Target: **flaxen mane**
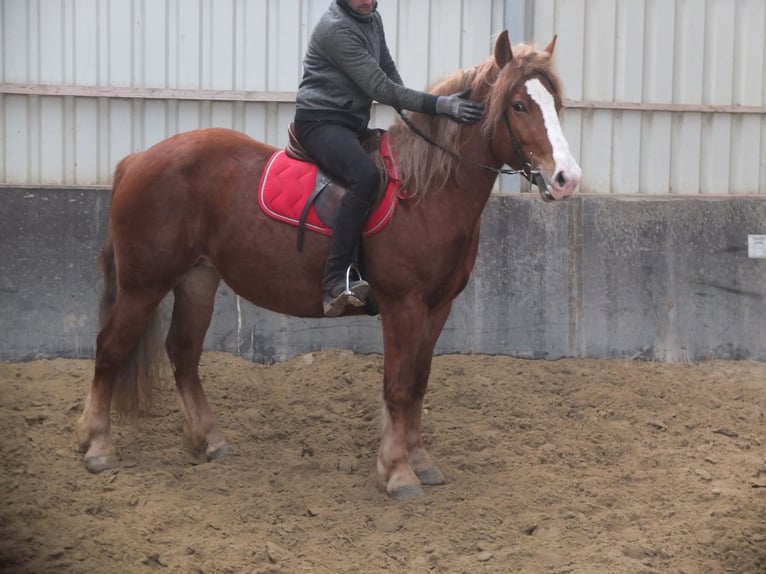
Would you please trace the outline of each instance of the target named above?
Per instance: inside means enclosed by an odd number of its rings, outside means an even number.
[[[482,127],[483,134],[489,140],[509,105],[508,96],[520,79],[535,75],[542,76],[552,87],[557,106],[561,106],[561,94],[560,83],[552,68],[550,55],[545,52],[538,52],[530,45],[520,44],[513,47],[514,61],[499,71],[493,56],[468,70],[459,70],[432,86],[428,91],[440,95],[448,95],[471,88],[472,99],[484,102],[486,109]],[[397,166],[408,196],[417,199],[421,197],[427,189],[442,187],[452,175],[459,162],[457,158],[439,149],[412,131],[401,119],[397,119],[390,132],[394,149],[397,155]],[[456,144],[459,140],[461,124],[440,117],[423,114],[411,113],[409,118],[421,131],[446,148],[459,153]]]

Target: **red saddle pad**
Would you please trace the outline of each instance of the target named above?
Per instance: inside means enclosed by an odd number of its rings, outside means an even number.
[[[280,150],[270,158],[261,178],[258,195],[259,204],[264,213],[277,220],[297,226],[303,209],[310,195],[314,189],[318,168],[316,164],[296,160],[287,156],[284,150]],[[388,143],[388,135],[384,134],[380,142],[380,152],[386,166],[389,181],[380,204],[369,217],[364,228],[363,237],[371,236],[383,229],[393,215],[399,199],[403,198],[401,191],[401,181],[396,171],[393,155]],[[324,224],[317,215],[313,205],[307,214],[305,228],[326,235],[332,235],[332,229]]]

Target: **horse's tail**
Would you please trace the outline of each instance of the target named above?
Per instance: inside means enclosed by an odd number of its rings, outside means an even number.
[[[116,375],[113,391],[113,401],[117,412],[131,414],[148,411],[152,401],[152,390],[162,377],[162,329],[160,313],[157,307],[153,312],[145,331],[127,359],[121,366]],[[119,290],[118,271],[111,225],[109,225],[100,258],[103,280],[103,286],[99,306],[99,318],[102,329],[109,321]],[[129,165],[139,154],[128,155],[116,167],[112,188],[112,198]]]

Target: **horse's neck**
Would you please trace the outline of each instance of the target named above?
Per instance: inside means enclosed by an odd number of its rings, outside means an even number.
[[[424,210],[431,216],[443,214],[438,220],[447,220],[460,223],[459,227],[463,229],[477,229],[484,209],[488,201],[497,176],[480,168],[473,168],[469,167],[456,170],[454,174],[442,188],[432,190],[424,196],[422,202]]]
[[[468,225],[477,224],[488,201],[493,187],[497,178],[497,174],[484,167],[494,163],[486,148],[478,145],[461,147],[463,160],[459,160],[453,172],[446,185],[439,189],[432,189],[424,196],[424,201],[428,203],[428,210],[442,210],[457,216]]]
[[[409,181],[410,185],[425,185],[425,188],[412,187],[408,190],[418,203],[429,213],[450,213],[452,218],[458,217],[466,224],[472,221],[477,223],[497,178],[497,174],[484,167],[493,166],[497,162],[492,156],[488,143],[479,136],[478,126],[471,130],[463,129],[460,142],[445,147],[455,152],[443,152],[445,157],[453,162],[451,173],[442,186],[441,180],[427,182],[422,174],[423,164],[419,162],[414,169],[421,174]],[[420,158],[425,158],[421,147],[426,144],[423,138],[413,138],[410,133],[405,131],[403,139],[393,142],[397,157]],[[396,129],[388,131],[391,137],[402,136],[402,131]],[[432,157],[427,161],[430,170],[434,165]],[[442,147],[430,141],[429,146]],[[442,170],[441,165],[436,171]]]

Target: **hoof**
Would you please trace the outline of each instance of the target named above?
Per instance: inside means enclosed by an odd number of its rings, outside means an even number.
[[[434,467],[428,467],[420,470],[414,469],[415,473],[422,485],[434,486],[443,485],[446,481],[444,476],[438,468]]]
[[[216,448],[210,449],[206,452],[206,457],[208,462],[225,458],[228,454],[229,449],[228,445],[224,443],[224,444],[217,446]]]
[[[425,494],[422,488],[416,485],[407,485],[409,486],[404,486],[389,492],[388,495],[393,499],[397,501],[403,501],[421,497]]]
[[[90,472],[96,474],[118,467],[118,462],[113,455],[98,455],[100,456],[86,457],[84,459],[85,467]]]

